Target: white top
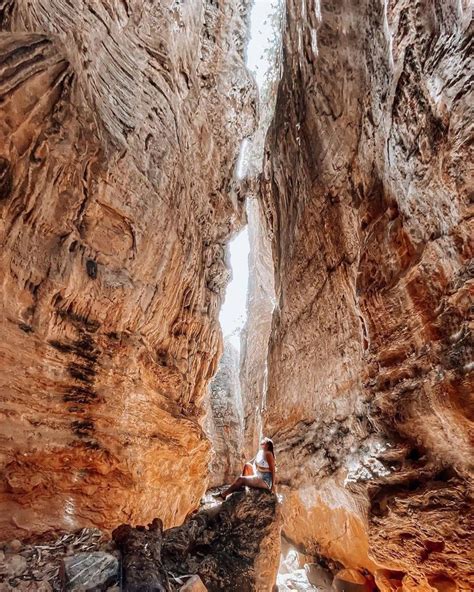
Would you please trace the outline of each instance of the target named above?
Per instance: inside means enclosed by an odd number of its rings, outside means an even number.
[[[268,469],[269,467],[268,461],[266,459],[265,453],[263,450],[259,450],[255,458],[255,462],[257,466]]]

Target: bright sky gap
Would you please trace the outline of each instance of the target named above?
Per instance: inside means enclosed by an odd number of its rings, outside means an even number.
[[[247,315],[246,304],[249,274],[248,259],[250,249],[247,226],[229,244],[230,253],[230,263],[232,271],[232,279],[227,287],[225,300],[220,313],[220,321],[224,336],[229,338],[232,344],[239,350],[240,344],[240,332],[245,324]],[[260,88],[262,84],[265,73],[269,66],[268,60],[265,55],[265,50],[268,46],[271,35],[271,27],[267,19],[272,11],[272,0],[255,0],[252,9],[250,38],[247,50],[247,66],[253,73]],[[241,171],[238,171],[240,177]]]

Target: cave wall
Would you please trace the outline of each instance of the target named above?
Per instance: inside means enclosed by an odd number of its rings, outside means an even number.
[[[268,389],[264,428],[277,444],[278,479],[284,498],[284,530],[287,537],[312,552],[327,556],[353,567],[364,567],[375,573],[380,587],[390,590],[469,588],[469,474],[472,458],[469,440],[472,435],[472,340],[469,329],[469,292],[472,288],[472,224],[470,220],[469,162],[471,158],[472,100],[469,63],[472,40],[471,7],[467,1],[387,0],[381,2],[337,0],[287,0],[283,68],[273,123],[267,138],[261,204],[273,248],[277,303],[270,336]]]
[[[247,459],[253,458],[259,449],[259,440],[262,434],[262,418],[266,402],[267,378],[267,356],[275,294],[274,289],[274,276],[271,241],[266,231],[262,211],[256,198],[247,199],[248,234],[250,247],[249,258],[249,280],[246,305],[247,315],[246,322],[241,333],[241,357],[240,380],[244,412],[244,438],[243,449]]]
[[[252,133],[255,119],[255,91],[243,60],[248,6],[246,0],[171,2],[67,2],[63,0],[1,0],[0,77],[2,87],[0,109],[0,275],[2,282],[0,329],[0,393],[0,537],[23,536],[53,528],[71,529],[91,524],[107,529],[121,522],[138,523],[160,515],[167,527],[179,523],[197,503],[205,488],[211,447],[202,430],[204,395],[222,349],[218,313],[228,276],[225,261],[225,243],[244,220],[243,199],[233,177],[241,139]]]
[[[240,370],[240,353],[233,345],[228,337],[224,342],[224,350],[219,362],[218,369],[209,386],[209,393],[206,399],[207,413],[204,428],[212,445],[212,454],[209,472],[209,487],[215,487],[230,483],[241,473],[243,464],[244,422],[244,412],[239,374]]]

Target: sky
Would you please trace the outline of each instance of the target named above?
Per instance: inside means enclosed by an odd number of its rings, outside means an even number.
[[[248,284],[248,257],[250,248],[247,227],[245,227],[236,238],[234,238],[230,244],[230,260],[233,277],[227,287],[225,300],[220,313],[220,320],[224,336],[229,337],[232,344],[239,350],[240,340],[239,334],[245,323],[246,317],[246,300]]]
[[[247,67],[256,75],[257,84],[261,86],[264,74],[269,65],[264,55],[264,50],[271,35],[271,28],[270,23],[266,23],[267,18],[272,11],[272,5],[276,0],[255,0],[252,10],[251,17],[251,26],[250,39],[247,50]]]
[[[230,242],[230,261],[233,277],[227,287],[225,300],[220,313],[220,321],[224,337],[229,337],[233,345],[239,350],[240,340],[239,334],[246,321],[246,302],[248,283],[248,257],[250,248],[247,228],[245,228]],[[264,50],[271,35],[270,24],[265,22],[272,9],[272,0],[255,0],[252,10],[250,39],[247,51],[247,66],[254,73],[258,85],[261,86],[268,63],[264,55]]]

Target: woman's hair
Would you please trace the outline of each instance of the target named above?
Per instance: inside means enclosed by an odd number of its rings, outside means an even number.
[[[270,438],[266,437],[262,439],[262,442],[266,444],[267,450],[271,452],[275,458],[274,448],[274,445],[272,440]]]

